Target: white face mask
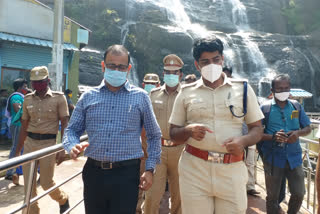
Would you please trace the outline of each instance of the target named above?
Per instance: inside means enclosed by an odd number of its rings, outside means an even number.
[[[202,77],[211,82],[212,83],[220,78],[221,74],[222,74],[222,70],[223,70],[221,65],[214,64],[210,64],[201,68],[201,73]]]
[[[290,92],[283,92],[279,93],[275,93],[274,95],[277,100],[281,101],[285,101],[289,98]]]

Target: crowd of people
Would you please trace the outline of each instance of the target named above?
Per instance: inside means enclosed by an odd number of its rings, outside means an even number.
[[[47,68],[43,66],[33,68],[29,74],[33,92],[29,91],[26,80],[19,79],[14,82],[14,93],[7,98],[6,106],[8,121],[12,138],[12,148],[10,152],[10,158],[20,155],[24,147],[23,155],[55,144],[60,123],[63,147],[73,160],[83,152],[87,158],[82,175],[84,187],[83,192],[86,213],[93,214],[105,213],[120,214],[144,213],[148,214],[159,213],[160,205],[166,191],[170,191],[170,214],[204,214],[247,213],[247,194],[255,196],[260,194],[255,188],[255,166],[258,152],[263,162],[267,192],[266,209],[268,214],[284,213],[279,204],[284,200],[287,183],[291,194],[288,206],[288,214],[295,214],[299,212],[305,194],[304,177],[302,166],[302,151],[298,137],[307,135],[311,132],[310,121],[303,108],[297,101],[289,99],[290,91],[290,77],[286,74],[280,74],[273,78],[271,85],[272,98],[259,106],[256,95],[247,80],[232,78],[232,68],[224,67],[223,43],[219,38],[212,36],[195,41],[193,48],[194,64],[201,77],[191,74],[184,77],[184,62],[178,55],[170,54],[163,58],[162,86],[159,77],[156,73],[147,73],[144,77],[141,88],[131,85],[127,78],[131,68],[129,51],[122,45],[113,45],[107,48],[101,65],[104,78],[99,86],[84,93],[75,105],[71,102],[72,90],[66,90],[65,94],[51,90],[49,86],[50,79]],[[49,156],[39,161],[40,171],[40,184],[45,191],[55,185],[53,178],[55,164],[60,164],[64,159],[64,151],[54,156]],[[59,188],[50,193],[51,198],[59,203],[61,214],[69,208],[68,195]],[[7,172],[6,178],[18,184],[18,173],[14,169]],[[24,183],[28,184],[30,164],[25,164],[23,168]],[[31,213],[41,213],[38,204],[34,203],[31,207]],[[80,137],[85,131],[89,136],[88,142],[80,142]],[[31,197],[36,197],[37,191],[34,184]]]

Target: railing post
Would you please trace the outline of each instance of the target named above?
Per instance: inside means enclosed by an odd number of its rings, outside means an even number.
[[[34,182],[35,177],[37,172],[37,160],[35,160],[30,163],[29,178],[28,184],[25,197],[24,203],[26,204],[26,208],[24,210],[23,208],[22,214],[29,214],[30,204],[30,202],[32,194],[33,185],[35,185]]]
[[[316,173],[315,175],[314,188],[314,192],[313,203],[314,201],[313,206],[313,214],[317,213],[316,212],[317,198],[317,188],[316,184],[317,186],[316,181]]]
[[[309,209],[310,199],[310,190],[311,184],[310,186],[311,182],[311,170],[308,166],[308,172],[307,177],[308,181],[307,186],[307,209]]]

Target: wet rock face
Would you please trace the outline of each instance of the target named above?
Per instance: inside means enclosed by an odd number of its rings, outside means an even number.
[[[247,22],[250,27],[249,36],[245,37],[239,34],[238,20],[240,16],[234,11],[235,7],[231,0],[180,0],[191,23],[198,23],[224,40],[226,49],[225,54],[232,52],[231,57],[225,57],[225,63],[232,66],[237,77],[248,78],[258,94],[259,80],[267,76],[270,71],[276,73],[286,73],[290,75],[292,80],[292,87],[302,88],[314,94],[315,98],[307,100],[308,106],[306,110],[310,111],[320,107],[320,89],[320,81],[314,81],[320,79],[320,33],[316,32],[308,36],[288,36],[287,20],[282,14],[282,8],[288,4],[288,0],[239,0],[245,7]],[[174,14],[158,4],[160,0],[106,0],[106,4],[111,9],[117,11],[121,20],[112,32],[105,37],[103,45],[108,46],[117,41],[124,44],[136,61],[138,79],[142,80],[145,73],[151,72],[158,73],[162,79],[163,66],[162,61],[164,56],[174,53],[180,56],[185,63],[184,74],[195,73],[199,75],[195,68],[191,48],[197,32],[192,29],[181,29],[172,18]],[[80,84],[98,85],[103,77],[100,64],[102,58],[101,54],[81,52],[80,65]],[[260,62],[255,52],[250,52],[251,47],[247,40],[256,45],[265,62]],[[105,47],[94,46],[102,51]]]
[[[87,52],[81,52],[80,55],[79,77],[79,83],[83,85],[96,86],[100,84],[103,78],[103,75],[101,67],[101,62],[103,59],[103,53]]]

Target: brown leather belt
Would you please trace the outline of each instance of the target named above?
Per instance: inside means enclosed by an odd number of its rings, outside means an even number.
[[[110,169],[123,167],[128,166],[136,165],[140,164],[140,159],[135,159],[120,161],[116,162],[100,161],[95,160],[91,158],[88,158],[87,161],[88,163],[93,165],[101,169],[106,169],[106,170]]]
[[[236,156],[229,153],[225,153],[211,152],[203,150],[197,148],[187,144],[184,150],[191,154],[206,161],[210,161],[216,163],[222,163],[227,164],[242,161],[244,160],[244,154],[243,154],[240,156]]]
[[[54,139],[56,138],[56,134],[42,134],[29,132],[27,133],[28,137],[29,137],[36,140],[43,140]]]
[[[167,147],[174,147],[179,145],[177,143],[176,145],[173,141],[162,138],[161,137],[161,142],[162,146]]]

